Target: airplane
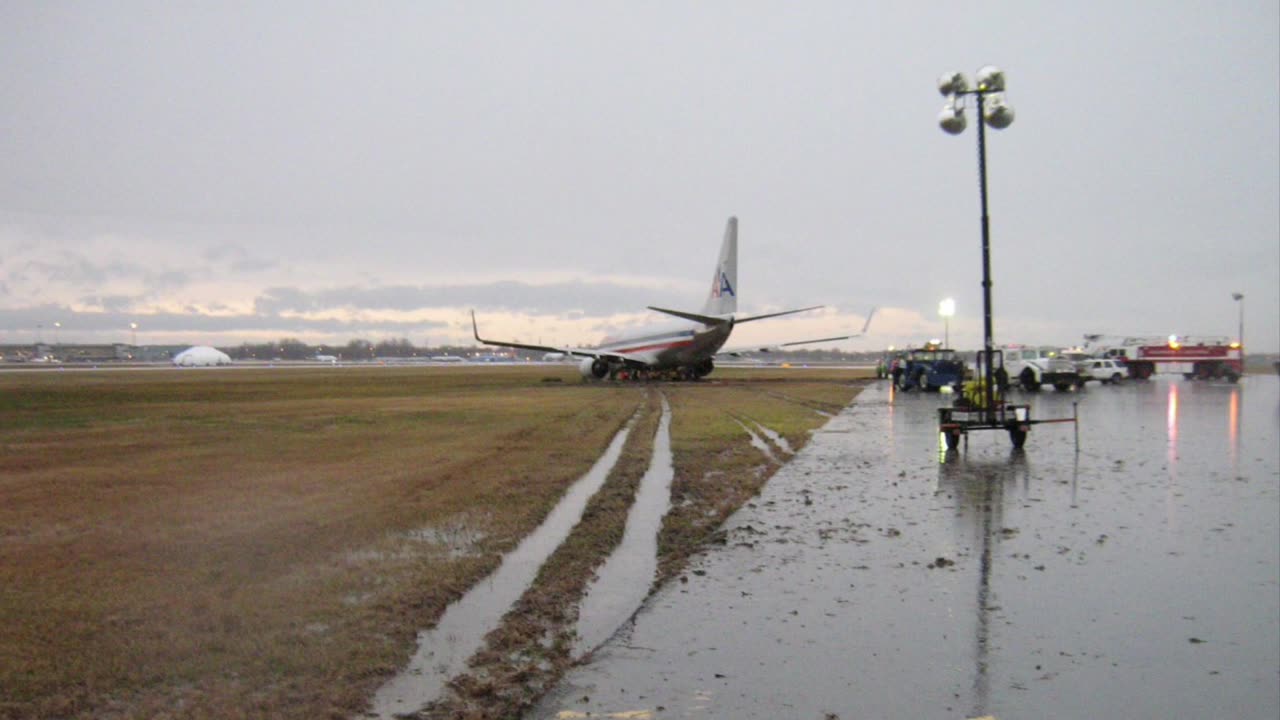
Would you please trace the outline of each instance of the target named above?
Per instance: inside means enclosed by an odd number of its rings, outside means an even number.
[[[783,347],[848,339],[861,336],[869,327],[875,308],[869,314],[861,333],[789,342],[758,348],[722,350],[732,331],[738,324],[814,310],[823,306],[815,306],[745,317],[735,317],[737,306],[737,217],[729,217],[709,294],[701,312],[697,313],[651,306],[648,309],[687,321],[678,327],[651,331],[641,335],[609,340],[598,346],[586,348],[547,346],[481,338],[473,309],[471,316],[475,339],[482,344],[584,357],[578,366],[580,374],[587,380],[615,379],[622,371],[631,374],[670,374],[680,379],[693,380],[705,377],[715,368],[713,358],[722,355],[738,356],[749,352],[776,351]]]

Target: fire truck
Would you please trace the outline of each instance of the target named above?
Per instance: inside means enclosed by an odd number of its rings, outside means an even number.
[[[1086,345],[1095,357],[1112,358],[1126,367],[1129,378],[1146,379],[1157,373],[1181,373],[1186,379],[1225,379],[1235,383],[1243,373],[1243,350],[1240,344],[1225,337],[1195,336],[1141,337],[1109,338],[1089,334]]]

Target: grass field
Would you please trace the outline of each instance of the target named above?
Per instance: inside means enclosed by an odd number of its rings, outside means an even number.
[[[672,573],[723,517],[756,492],[769,472],[738,422],[760,422],[801,446],[810,431],[857,393],[850,370],[717,370],[715,382],[653,386],[582,384],[571,366],[506,368],[421,368],[11,373],[0,379],[0,717],[347,717],[363,709],[374,690],[409,658],[417,629],[430,625],[449,603],[486,574],[554,505],[565,488],[589,467],[619,428],[639,410],[652,416],[657,391],[672,403],[677,503],[663,532],[664,571]],[[576,540],[580,555],[548,564],[574,583],[583,582],[620,522],[601,504]],[[600,496],[626,508],[628,475],[643,471],[640,445]]]

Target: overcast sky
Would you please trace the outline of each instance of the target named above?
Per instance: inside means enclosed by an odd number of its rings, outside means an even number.
[[[835,346],[866,351],[943,335],[938,301],[953,296],[952,345],[980,347],[983,322],[976,122],[958,138],[938,130],[938,75],[996,64],[1006,71],[1016,123],[987,137],[996,341],[1071,345],[1086,333],[1235,335],[1242,292],[1246,342],[1253,351],[1280,351],[1280,6],[1273,0],[1229,2],[404,2],[0,2],[0,342],[127,342],[136,321],[138,343],[238,343],[292,337],[314,342],[407,338],[415,344],[470,341],[468,308],[476,308],[487,334],[547,343],[595,343],[607,330],[652,320],[645,304],[700,310],[728,215],[740,217],[739,310],[752,313],[822,303],[819,314],[743,325],[729,343],[790,340],[857,329],[871,306],[881,307],[868,337]]]

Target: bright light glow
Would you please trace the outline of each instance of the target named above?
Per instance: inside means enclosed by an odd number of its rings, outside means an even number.
[[[946,318],[954,317],[956,308],[955,300],[951,298],[946,298],[939,303],[939,316]]]
[[[1170,349],[1178,350],[1181,346],[1181,343],[1176,335],[1170,335],[1168,339],[1168,345]]]
[[[1240,349],[1241,347],[1241,343],[1239,342],[1231,342],[1228,346],[1232,349]]]

